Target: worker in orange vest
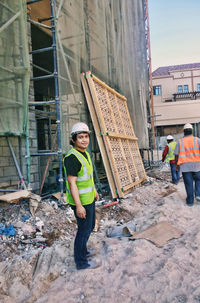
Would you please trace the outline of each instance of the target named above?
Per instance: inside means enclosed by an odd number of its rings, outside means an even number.
[[[194,202],[194,195],[197,202],[200,202],[200,139],[193,136],[193,127],[190,123],[184,124],[184,137],[181,139],[179,139],[174,151],[176,164],[176,169],[180,166],[187,195],[186,202],[187,206],[193,206]]]
[[[174,140],[173,136],[169,135],[167,137],[167,145],[166,145],[162,155],[162,162],[166,161],[165,162],[170,164],[172,180],[173,185],[174,184],[178,184],[180,177],[180,169],[176,170],[176,166],[175,159],[174,151],[177,143]]]

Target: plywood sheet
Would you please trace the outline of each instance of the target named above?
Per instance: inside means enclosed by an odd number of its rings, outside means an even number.
[[[153,226],[151,226],[144,231],[142,232],[133,232],[131,237],[129,239],[133,240],[138,239],[147,239],[157,245],[155,246],[161,247],[165,245],[170,239],[179,238],[183,233],[184,232],[175,227],[169,223],[164,221],[163,221]]]
[[[15,192],[0,196],[0,201],[3,201],[9,203],[17,203],[20,199],[25,198],[29,198],[31,196],[31,192],[27,190],[23,190],[21,191]]]
[[[116,186],[119,197],[123,197],[134,188],[134,186],[141,183],[147,179],[146,175],[140,154],[137,141],[128,110],[126,98],[120,94],[89,72],[87,72],[86,77],[92,98],[93,104],[98,122],[100,126],[106,151],[108,156]]]

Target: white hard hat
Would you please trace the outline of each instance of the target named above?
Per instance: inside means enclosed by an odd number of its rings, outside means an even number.
[[[185,130],[186,129],[193,129],[193,128],[192,124],[188,123],[185,124],[183,129]]]
[[[167,136],[167,140],[174,140],[173,136],[169,135]]]
[[[74,124],[71,131],[71,135],[81,133],[83,132],[90,133],[90,131],[88,127],[85,123],[81,122],[77,122],[79,123]]]

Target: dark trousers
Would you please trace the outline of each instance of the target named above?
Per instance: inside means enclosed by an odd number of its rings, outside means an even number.
[[[170,163],[171,172],[172,178],[172,182],[173,184],[177,184],[179,182],[180,178],[180,167],[179,167],[177,172],[176,170],[176,164],[174,163]]]
[[[184,183],[187,195],[186,202],[186,203],[191,204],[195,203],[194,202],[194,195],[195,193],[195,197],[200,197],[200,172],[182,172],[183,178]]]
[[[86,211],[86,218],[84,219],[77,217],[76,212],[76,208],[75,206],[71,206],[74,212],[77,222],[78,228],[74,243],[74,258],[76,265],[77,269],[83,269],[88,267],[87,252],[88,254],[87,247],[87,242],[89,238],[91,233],[95,226],[95,201],[91,204],[87,205],[83,205]]]

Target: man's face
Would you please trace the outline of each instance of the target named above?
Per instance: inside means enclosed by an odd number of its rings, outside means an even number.
[[[81,149],[84,150],[88,147],[89,143],[89,134],[87,133],[79,133],[81,134],[77,134],[76,141],[74,143],[75,145],[73,146],[77,149]]]

